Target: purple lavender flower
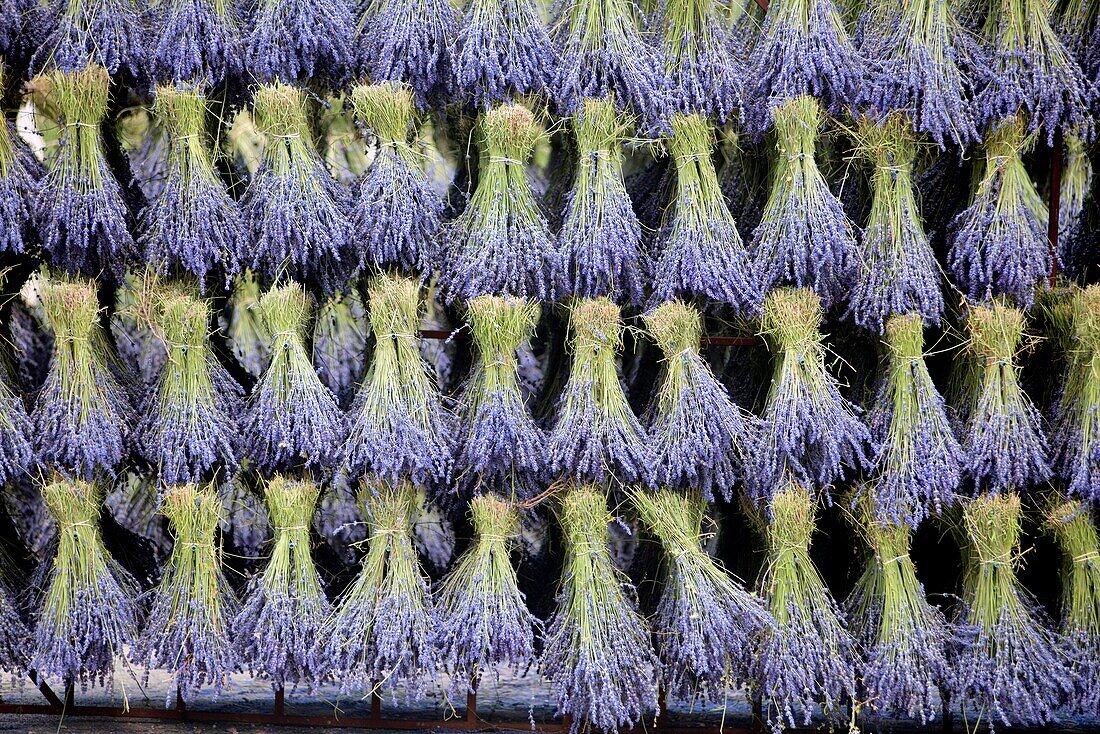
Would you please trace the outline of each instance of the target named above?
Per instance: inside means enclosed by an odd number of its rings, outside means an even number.
[[[743,73],[740,59],[735,55],[736,46],[719,13],[719,3],[714,0],[658,0],[656,23],[662,36],[662,58],[664,62],[664,82],[669,106],[673,111],[688,115],[697,114],[715,119],[720,125],[737,117],[742,108],[741,85],[740,80]]]
[[[346,292],[337,294],[325,300],[318,310],[312,332],[313,359],[319,379],[333,394],[341,406],[347,405],[353,397],[365,370],[368,335],[366,310],[357,290],[353,288]]]
[[[124,71],[132,79],[141,79],[146,69],[146,41],[139,4],[133,0],[49,0],[46,4],[38,6],[33,22],[32,31],[39,40],[37,47],[30,61],[30,68],[36,73],[57,71],[68,74],[79,73],[90,67],[103,66],[111,76]]]
[[[0,670],[19,678],[25,677],[29,658],[32,648],[32,634],[24,620],[17,605],[16,595],[6,582],[0,585]]]
[[[1068,484],[1068,494],[1089,501],[1100,501],[1100,406],[1096,398],[1100,389],[1098,366],[1100,359],[1100,287],[1092,286],[1075,292],[1068,305],[1070,317],[1070,343],[1067,351],[1068,367],[1062,387],[1053,411],[1053,425],[1051,429],[1051,461],[1059,478]]]
[[[35,222],[35,193],[45,170],[30,151],[17,137],[12,127],[5,121],[0,121],[0,253],[21,254],[30,250],[37,241]],[[0,66],[0,85],[4,82],[3,70]]]
[[[168,0],[153,8],[153,34],[150,51],[150,75],[154,82],[167,85],[188,83],[200,88],[218,89],[226,85],[241,82],[244,70],[243,46],[240,34],[240,20],[233,0]]]
[[[418,106],[426,108],[433,103],[442,103],[452,97],[454,77],[452,67],[453,45],[458,23],[456,6],[449,0],[368,0],[361,11],[358,36],[359,64],[365,77],[375,83],[407,83],[414,91]]]
[[[38,7],[38,0],[8,0],[4,6],[4,12],[0,14],[0,55],[9,64],[22,58],[26,46],[30,45],[26,27],[27,23],[35,17]]]
[[[336,84],[345,79],[354,63],[353,41],[356,36],[351,3],[347,0],[254,0],[246,17],[247,28],[244,34],[245,59],[248,72],[264,85],[281,82],[290,84],[315,78],[323,78]]]
[[[6,485],[24,473],[30,471],[35,460],[35,453],[32,442],[34,436],[32,423],[21,395],[9,381],[5,374],[0,379],[0,485]]]

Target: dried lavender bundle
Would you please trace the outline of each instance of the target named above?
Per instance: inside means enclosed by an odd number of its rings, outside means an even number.
[[[987,306],[971,306],[966,322],[970,340],[968,357],[976,370],[977,384],[972,386],[963,443],[964,454],[963,471],[976,491],[995,494],[1027,489],[1050,478],[1051,470],[1048,458],[1048,444],[1041,425],[1041,416],[1019,384],[1019,369],[1016,358],[1025,327],[1025,317],[1021,311],[997,302]]]
[[[1100,398],[1100,286],[1091,286],[1074,293],[1067,305],[1069,320],[1067,352],[1068,367],[1063,385],[1054,408],[1054,416],[1051,431],[1051,460],[1058,477],[1068,485],[1067,490],[1070,495],[1091,502],[1100,500]]]
[[[1066,697],[1072,694],[1075,686],[1067,668],[1068,661],[1054,634],[1048,627],[1040,606],[1019,583],[1015,571],[1019,550],[1022,510],[1019,496],[1011,492],[999,495],[981,494],[964,507],[963,518],[970,545],[970,565],[964,605],[960,611],[961,636],[966,636],[965,644],[954,663],[961,699],[976,707],[992,721],[998,720],[1006,726],[1042,725],[1053,720]]]
[[[222,316],[227,342],[234,357],[241,367],[254,378],[259,378],[269,365],[271,358],[271,335],[267,332],[260,314],[258,305],[261,294],[260,284],[251,270],[245,270],[235,280],[229,301],[228,313]]]
[[[856,277],[859,259],[854,230],[839,201],[830,189],[816,162],[815,148],[823,118],[821,104],[813,97],[803,96],[790,99],[774,109],[776,146],[771,189],[760,223],[753,234],[752,253],[764,292],[780,283],[815,289],[828,309],[844,299]]]
[[[825,363],[826,353],[820,330],[823,315],[820,298],[811,290],[782,288],[769,293],[765,300],[761,332],[775,353],[773,375],[767,398],[757,451],[759,466],[748,488],[757,502],[766,502],[773,492],[783,489],[788,472],[801,484],[814,485],[827,497],[829,486],[842,477],[846,467],[857,469],[868,465],[869,431],[859,418],[858,408],[841,396],[837,379],[828,372]]]
[[[4,12],[0,14],[0,57],[10,64],[21,59],[30,40],[27,36],[26,25],[37,9],[38,4],[37,0],[7,0],[3,7]]]
[[[407,83],[414,91],[419,108],[426,108],[430,105],[444,103],[451,98],[454,79],[452,67],[453,45],[458,26],[457,9],[450,0],[367,0],[359,14],[358,63],[365,77],[376,83]]]
[[[1080,258],[1080,241],[1088,236],[1091,226],[1086,208],[1093,201],[1093,189],[1094,169],[1089,154],[1089,147],[1082,138],[1074,135],[1066,135],[1063,140],[1064,152],[1059,209],[1058,258],[1067,277],[1075,277],[1078,264],[1074,261]]]
[[[392,483],[408,477],[418,484],[446,482],[452,471],[454,431],[453,419],[419,352],[418,330],[421,312],[420,285],[415,279],[380,274],[372,280],[368,289],[370,329],[376,339],[372,359],[349,412],[347,439],[340,452],[342,469],[352,478],[370,475]]]
[[[454,94],[462,101],[483,112],[520,96],[546,93],[554,76],[558,59],[546,25],[542,3],[537,0],[466,0],[460,15],[453,53]]]
[[[17,136],[13,127],[9,125],[6,119],[0,119],[0,253],[21,254],[30,250],[37,241],[35,221],[35,193],[45,170]],[[5,84],[4,69],[0,63],[0,88]]]
[[[377,154],[367,171],[358,181],[350,215],[360,269],[371,271],[378,269],[399,268],[428,278],[437,266],[444,201],[436,194],[423,166],[425,157],[410,145],[410,138],[416,134],[416,108],[411,87],[389,82],[381,84],[355,86],[349,98],[357,121],[373,135],[377,142]]]
[[[617,732],[622,727],[631,728],[657,707],[657,680],[661,664],[652,648],[649,629],[629,595],[634,591],[629,581],[615,565],[609,547],[608,524],[612,522],[603,491],[592,485],[575,485],[566,492],[557,511],[565,542],[564,568],[555,611],[548,622],[539,672],[553,685],[558,714],[572,716],[571,734],[577,734],[588,726],[595,730]]]
[[[656,23],[662,36],[662,54],[665,76],[664,83],[669,105],[676,112],[712,117],[720,124],[732,121],[742,112],[742,94],[740,78],[743,72],[732,30],[727,27],[721,15],[723,8],[717,0],[658,0]]]
[[[859,119],[857,134],[860,154],[874,167],[871,177],[872,200],[869,218],[863,231],[858,280],[850,296],[849,311],[858,325],[881,334],[889,317],[895,314],[917,314],[930,324],[938,324],[944,307],[940,268],[921,219],[913,173],[914,163],[920,147],[907,119],[903,114],[891,114],[878,123],[865,117]]]
[[[919,315],[894,315],[887,321],[885,334],[886,356],[886,372],[878,390],[868,420],[875,449],[871,482],[864,487],[874,499],[867,503],[873,514],[873,520],[880,525],[905,524],[915,529],[925,517],[941,512],[955,503],[965,459],[948,417],[944,400],[930,376],[924,357],[923,323]]]
[[[79,683],[82,689],[92,685],[104,685],[113,676],[116,656],[121,656],[137,634],[138,612],[136,603],[137,583],[107,552],[99,529],[99,518],[103,503],[103,489],[90,482],[54,476],[41,488],[42,497],[57,527],[57,549],[50,564],[35,621],[33,648],[29,665],[43,679]]]
[[[493,108],[479,116],[476,134],[480,154],[477,186],[463,213],[444,229],[444,240],[450,252],[441,264],[440,282],[448,298],[468,300],[479,295],[504,295],[550,301],[555,295],[554,276],[558,268],[557,244],[528,181],[526,165],[543,133],[531,111],[518,103]]]
[[[671,137],[667,140],[676,171],[676,187],[669,208],[665,210],[655,244],[656,260],[653,273],[653,299],[657,302],[679,298],[695,298],[729,304],[744,315],[758,313],[761,296],[759,281],[722,193],[712,159],[712,150],[715,144],[713,129],[707,119],[699,115],[675,114],[671,121]]]
[[[949,228],[951,244],[946,262],[958,285],[971,300],[981,300],[1003,294],[1010,295],[1026,308],[1033,303],[1036,289],[1042,286],[1051,270],[1052,262],[1047,240],[1045,206],[1036,207],[1038,195],[1021,158],[1033,141],[1026,132],[1024,119],[1016,117],[987,132],[984,144],[985,169],[968,208],[956,215]]]
[[[1077,62],[1064,46],[1051,24],[1049,3],[1044,0],[992,0],[982,30],[983,39],[990,48],[988,66],[984,71],[983,85],[975,100],[979,127],[1015,125],[1023,112],[1031,135],[1045,130],[1048,144],[1053,144],[1056,130],[1063,129],[1091,139],[1095,124],[1089,112],[1095,93]]]
[[[1100,70],[1100,50],[1093,45],[1100,39],[1100,3],[1095,0],[1063,0],[1055,5],[1051,20],[1054,27],[1068,52],[1074,56],[1085,73],[1086,78],[1095,80],[1097,71]]]
[[[216,89],[241,82],[244,71],[244,52],[241,34],[241,19],[233,0],[167,0],[153,8],[149,72],[154,82],[167,85],[192,85],[198,88]]]
[[[0,486],[7,485],[31,470],[34,466],[36,456],[32,443],[35,438],[33,431],[33,425],[21,393],[8,377],[6,371],[0,371]]]
[[[195,276],[204,288],[227,287],[240,269],[240,260],[247,257],[247,235],[244,219],[216,169],[212,142],[207,135],[207,99],[198,90],[171,86],[161,86],[157,88],[153,109],[169,140],[167,175],[162,189],[151,201],[140,217],[138,246],[153,269],[160,274],[183,272]]]
[[[1095,716],[1100,712],[1100,689],[1094,684],[1100,677],[1100,536],[1097,532],[1094,512],[1078,500],[1054,500],[1047,510],[1045,520],[1046,528],[1054,537],[1063,555],[1062,573],[1061,616],[1059,631],[1062,646],[1068,659],[1068,673],[1074,684],[1074,691],[1068,703],[1071,710],[1082,715]]]
[[[146,43],[141,6],[134,0],[49,0],[35,6],[31,13],[31,29],[37,44],[29,66],[35,72],[79,73],[90,67],[102,66],[112,75],[123,72],[133,79],[141,79],[146,69]]]
[[[89,66],[76,73],[53,72],[42,79],[46,97],[58,112],[60,129],[58,141],[49,158],[46,175],[40,180],[35,203],[42,246],[53,266],[61,270],[93,276],[103,272],[120,279],[126,262],[137,252],[128,227],[131,218],[124,201],[122,188],[109,167],[104,155],[101,127],[107,114],[110,78],[102,66]]]
[[[420,565],[413,542],[414,513],[417,508],[417,491],[411,483],[401,480],[394,483],[373,479],[363,482],[360,492],[360,503],[370,531],[367,551],[358,577],[342,596],[332,617],[318,638],[318,654],[326,661],[326,673],[339,681],[341,691],[373,693],[382,688],[405,684],[415,688],[433,677],[437,665],[436,652],[431,639],[433,628],[429,582]]]
[[[208,339],[212,305],[184,287],[168,287],[152,296],[150,319],[154,328],[162,335],[168,358],[146,396],[134,434],[139,450],[162,481],[168,485],[198,482],[217,472],[232,474],[238,469],[241,457],[239,417],[245,394],[217,359]]]
[[[570,317],[572,359],[568,379],[557,402],[557,416],[550,438],[548,461],[551,471],[583,482],[604,483],[615,480],[629,485],[646,477],[649,459],[645,430],[633,412],[621,384],[616,358],[623,345],[623,329],[619,307],[606,298],[578,300],[573,307]]]
[[[8,580],[1,580],[0,585],[0,670],[11,675],[13,679],[21,679],[26,676],[27,666],[32,648],[33,636],[24,619],[18,604],[18,595],[10,586]]]
[[[436,593],[433,615],[433,641],[441,661],[453,675],[456,686],[475,686],[485,672],[491,669],[507,668],[522,675],[535,664],[535,635],[541,632],[542,623],[528,611],[524,595],[519,591],[517,576],[511,561],[511,552],[521,533],[520,515],[514,505],[497,496],[486,494],[472,499],[469,511],[476,538],[443,580]]]
[[[106,337],[100,324],[100,310],[94,281],[49,277],[36,286],[47,319],[54,336],[54,349],[46,381],[36,398],[31,417],[34,428],[38,461],[46,467],[75,477],[89,480],[99,472],[113,473],[128,452],[134,420],[131,396],[115,372],[114,358],[108,350]]]
[[[356,37],[351,0],[254,0],[246,14],[247,27],[243,37],[247,72],[262,84],[277,82],[290,83],[320,78],[337,84],[346,78],[355,62],[352,42]]]
[[[215,701],[241,663],[232,642],[229,624],[237,612],[237,601],[222,570],[222,550],[215,536],[224,509],[213,485],[184,484],[168,487],[160,509],[170,522],[174,541],[171,554],[158,587],[151,594],[151,608],[143,632],[129,652],[136,665],[144,666],[147,675],[152,668],[169,670],[176,685],[167,689],[165,707],[173,707],[177,693],[186,704],[192,702],[203,687],[211,686]]]
[[[775,624],[761,599],[747,590],[702,549],[703,525],[706,503],[698,493],[684,494],[667,489],[632,492],[632,500],[646,526],[661,543],[666,557],[665,580],[652,623],[661,665],[661,685],[666,692],[682,700],[721,702],[730,688],[748,685],[751,680],[752,665],[761,636]]]
[[[255,93],[254,111],[256,123],[266,140],[261,165],[250,181],[241,203],[253,240],[253,268],[271,280],[287,276],[330,294],[343,286],[354,264],[351,252],[351,228],[345,212],[347,194],[328,172],[317,149],[311,132],[307,98],[305,90],[279,83],[261,86]]]
[[[540,307],[534,303],[491,296],[480,296],[467,303],[467,319],[477,352],[477,362],[459,398],[458,412],[460,416],[455,464],[459,469],[459,486],[464,494],[496,493],[507,497],[525,499],[538,493],[547,474],[545,463],[547,439],[529,412],[519,378],[519,351],[530,342],[541,313]]]
[[[737,484],[741,481],[757,440],[755,419],[732,402],[728,392],[700,355],[703,325],[701,312],[681,301],[670,301],[644,314],[646,330],[660,348],[664,359],[664,372],[647,416],[651,463],[648,474],[649,484],[684,490],[698,490],[705,501],[713,501],[716,495],[729,502]]]
[[[286,471],[292,468],[323,469],[333,466],[346,433],[345,421],[333,395],[317,376],[305,346],[311,309],[310,297],[295,282],[271,289],[260,298],[258,305],[266,330],[271,336],[271,362],[256,384],[242,416],[241,425],[246,456],[261,470],[267,472]]]
[[[928,602],[910,555],[912,530],[909,525],[880,520],[886,513],[877,506],[877,490],[864,491],[856,516],[870,550],[865,569],[845,603],[845,608],[854,637],[866,652],[860,670],[862,696],[877,716],[919,719],[925,725],[936,718],[941,698],[954,692],[953,672],[947,658],[952,632],[941,610]]]
[[[752,696],[763,705],[763,712],[773,732],[779,734],[785,728],[798,726],[795,709],[801,709],[803,725],[809,725],[815,705],[819,704],[827,718],[840,721],[845,719],[844,698],[855,698],[857,657],[856,644],[846,627],[845,615],[830,593],[809,555],[810,544],[815,525],[814,500],[807,489],[788,478],[782,480],[770,503],[770,522],[766,529],[768,552],[759,583],[759,593],[766,601],[776,625],[767,629],[754,662],[756,666]]]
[[[343,406],[350,402],[365,370],[368,335],[366,308],[355,287],[329,297],[323,302],[318,310],[312,333],[313,361],[319,378]]]
[[[613,98],[585,98],[577,103],[573,126],[577,144],[577,164],[572,187],[566,197],[559,238],[562,251],[565,290],[574,296],[582,298],[605,296],[633,305],[639,305],[644,297],[645,262],[642,227],[633,209],[623,174],[624,157],[623,143],[631,128],[630,118],[618,111]]]

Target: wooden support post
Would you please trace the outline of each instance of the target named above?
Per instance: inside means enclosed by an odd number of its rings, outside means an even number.
[[[1051,155],[1050,186],[1048,216],[1048,244],[1051,257],[1051,270],[1049,274],[1049,285],[1054,288],[1058,274],[1058,264],[1060,225],[1060,208],[1063,161],[1063,133],[1059,128],[1055,134]]]
[[[284,687],[280,686],[275,691],[274,711],[275,715],[280,717],[285,715],[285,691]]]

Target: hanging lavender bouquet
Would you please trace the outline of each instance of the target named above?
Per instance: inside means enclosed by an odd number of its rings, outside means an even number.
[[[154,295],[150,314],[153,327],[162,335],[168,356],[156,380],[147,393],[135,431],[138,448],[161,480],[169,485],[201,481],[214,472],[235,473],[240,463],[240,429],[238,424],[244,393],[218,360],[211,346],[208,334],[212,305],[182,287],[168,287]]]
[[[456,684],[474,687],[487,669],[505,667],[523,675],[535,662],[535,635],[542,630],[542,623],[528,611],[524,595],[519,591],[517,576],[511,561],[511,551],[519,537],[521,529],[519,513],[515,506],[497,496],[485,494],[471,500],[469,512],[475,533],[475,540],[443,580],[436,593],[433,615],[433,639],[441,660],[452,673]]]
[[[863,235],[858,279],[850,296],[849,311],[857,325],[881,333],[888,318],[894,314],[917,314],[930,324],[938,324],[944,307],[940,269],[921,219],[913,173],[914,163],[920,147],[907,119],[903,114],[891,114],[879,122],[863,117],[858,122],[857,134],[860,154],[874,167],[871,177],[872,196],[870,214]]]
[[[801,484],[816,485],[828,498],[828,487],[843,476],[845,467],[860,468],[868,465],[869,431],[859,418],[858,408],[841,396],[838,381],[825,369],[826,352],[819,329],[823,316],[820,299],[811,290],[782,288],[769,293],[764,304],[762,334],[775,353],[773,375],[767,398],[756,451],[759,464],[749,488],[757,502],[766,502],[773,492],[784,488],[788,472]]]
[[[155,83],[169,85],[192,85],[197,88],[217,89],[242,81],[244,69],[243,47],[240,32],[241,21],[233,0],[166,0],[153,8],[151,47],[149,51],[150,75]]]
[[[467,319],[477,352],[477,362],[459,398],[458,444],[455,463],[459,469],[459,485],[465,494],[497,493],[507,497],[526,499],[538,493],[547,474],[545,464],[547,439],[529,412],[520,383],[518,352],[532,339],[541,311],[537,304],[491,296],[480,296],[467,303]]]
[[[1068,673],[1074,684],[1074,691],[1069,703],[1074,712],[1095,717],[1100,711],[1100,690],[1093,684],[1100,676],[1100,536],[1097,532],[1094,512],[1077,500],[1054,500],[1046,511],[1045,526],[1054,537],[1063,555],[1060,634],[1062,647],[1068,659]]]
[[[325,660],[327,674],[337,678],[342,692],[358,691],[370,694],[385,686],[391,688],[403,682],[415,688],[433,677],[437,666],[436,653],[431,638],[433,630],[429,582],[420,566],[413,540],[414,513],[417,507],[417,491],[410,482],[401,480],[395,482],[364,480],[360,492],[360,503],[370,531],[367,551],[358,577],[341,598],[333,616],[318,638],[318,655]]]
[[[341,452],[341,467],[352,479],[367,475],[393,483],[407,477],[419,484],[443,482],[450,476],[453,459],[453,420],[434,381],[420,355],[418,331],[421,312],[420,285],[415,279],[380,274],[372,280],[368,289],[370,329],[376,339],[372,359],[349,412],[349,431]]]
[[[995,494],[1027,489],[1050,478],[1051,470],[1048,458],[1048,444],[1041,425],[1041,417],[1019,383],[1019,368],[1015,360],[1025,327],[1025,317],[1021,311],[995,302],[990,306],[972,306],[965,320],[970,340],[968,357],[978,375],[970,396],[965,431],[962,469],[976,491]]]
[[[222,570],[221,549],[215,536],[224,509],[213,485],[184,484],[170,487],[165,494],[161,509],[170,522],[174,539],[172,551],[160,583],[151,595],[151,607],[144,631],[129,652],[135,664],[145,666],[146,676],[152,667],[171,671],[176,686],[167,688],[165,707],[174,705],[177,693],[186,704],[192,702],[204,686],[212,686],[215,701],[240,664],[228,625],[237,612],[237,601]]]
[[[558,400],[556,421],[550,437],[548,463],[553,473],[562,474],[580,481],[603,483],[613,480],[628,484],[644,479],[648,466],[648,452],[645,431],[632,410],[622,386],[616,362],[617,355],[622,346],[623,326],[620,320],[620,309],[607,298],[578,300],[571,310],[570,321],[572,358],[568,379]]]
[[[480,116],[476,133],[480,153],[477,186],[463,213],[444,229],[444,240],[449,251],[442,263],[440,282],[449,299],[469,300],[478,295],[504,295],[550,301],[555,295],[554,275],[557,270],[557,244],[528,181],[526,165],[543,133],[531,111],[519,104],[494,107]]]
[[[337,84],[345,79],[354,63],[353,41],[356,37],[351,1],[347,0],[254,0],[246,17],[246,29],[243,35],[245,60],[249,74],[264,85],[274,82],[291,83],[319,78]]]
[[[35,459],[33,426],[19,384],[10,376],[9,369],[0,367],[0,487],[16,482],[32,469]],[[5,670],[5,650],[10,650],[3,641],[5,628],[4,621],[7,617],[4,608],[3,572],[0,572],[0,670]],[[4,276],[0,275],[0,286]]]
[[[1068,345],[1068,366],[1063,387],[1055,405],[1053,425],[1051,431],[1051,459],[1058,477],[1068,485],[1068,494],[1089,501],[1100,500],[1100,398],[1100,286],[1091,286],[1074,293],[1069,304],[1071,340]]]
[[[712,159],[712,152],[715,142],[712,126],[702,115],[673,115],[668,146],[676,170],[676,188],[669,208],[665,211],[654,247],[656,254],[653,276],[654,285],[653,300],[657,302],[678,298],[707,300],[728,304],[744,315],[758,313],[761,296],[759,281],[722,193]]]
[[[137,585],[133,578],[113,559],[105,548],[99,525],[103,501],[103,490],[94,483],[54,476],[41,488],[42,497],[52,518],[57,524],[57,547],[46,577],[45,585],[35,617],[34,642],[29,666],[43,679],[79,683],[82,689],[92,685],[105,685],[113,675],[116,657],[121,655],[137,634],[138,612],[136,603]]]
[[[259,87],[255,94],[254,111],[257,126],[266,139],[261,165],[250,180],[241,203],[253,240],[253,259],[251,266],[271,281],[289,276],[329,294],[343,286],[353,266],[350,242],[350,226],[345,212],[346,194],[328,172],[317,150],[310,128],[307,97],[304,90],[280,82]]]
[[[259,378],[269,365],[271,358],[271,337],[263,323],[258,304],[261,294],[260,284],[252,271],[245,270],[236,278],[229,299],[227,312],[221,316],[227,343],[233,356],[243,370],[254,378]]]
[[[566,197],[559,238],[562,251],[564,288],[574,296],[582,298],[605,296],[637,306],[643,301],[646,268],[641,225],[633,209],[623,174],[624,156],[623,143],[631,128],[630,118],[618,111],[612,97],[599,99],[586,98],[577,103],[573,126],[577,147],[577,163],[573,185]]]
[[[954,663],[961,699],[976,707],[992,721],[998,720],[1006,726],[1042,725],[1053,720],[1064,699],[1073,693],[1074,684],[1067,669],[1067,658],[1047,624],[1040,606],[1019,583],[1015,571],[1019,550],[1022,510],[1019,496],[1013,493],[982,494],[969,502],[963,512],[964,527],[969,537],[970,570],[959,622],[965,643]]]
[[[56,146],[50,151],[46,174],[39,183],[34,207],[38,216],[38,230],[43,248],[53,266],[63,271],[93,276],[103,271],[117,279],[121,278],[126,261],[137,251],[129,229],[130,217],[121,187],[105,159],[101,128],[107,113],[110,79],[107,70],[100,66],[89,66],[75,73],[53,72],[42,79],[46,98],[57,112],[60,131]]]
[[[757,439],[754,418],[733,403],[724,385],[719,382],[699,353],[703,330],[702,316],[698,310],[680,301],[670,301],[645,314],[644,320],[647,331],[660,348],[664,359],[664,372],[647,416],[651,463],[648,478],[650,485],[685,490],[698,490],[705,501],[712,501],[717,494],[729,502],[736,486],[743,478]]]
[[[376,83],[407,83],[415,94],[418,106],[424,109],[434,103],[442,103],[452,97],[454,78],[452,63],[453,45],[458,23],[456,6],[449,0],[367,0],[359,14],[358,63],[365,77]]]
[[[1055,10],[1056,14],[1052,19],[1053,24],[1066,49],[1075,57],[1084,72],[1087,79],[1097,80],[1100,69],[1100,48],[1096,47],[1100,39],[1100,5],[1094,0],[1063,0]]]
[[[247,237],[244,219],[216,169],[213,148],[207,134],[207,98],[197,90],[162,85],[155,90],[154,113],[169,139],[167,175],[159,194],[152,199],[140,217],[138,246],[154,270],[163,275],[174,271],[192,274],[204,288],[228,286],[240,268],[240,260],[247,256]]]
[[[1033,303],[1036,289],[1042,286],[1053,265],[1047,239],[1045,207],[1037,211],[1038,195],[1021,158],[1033,141],[1026,133],[1025,121],[1017,115],[987,133],[983,147],[985,155],[985,169],[968,208],[958,214],[950,225],[950,248],[946,262],[962,291],[972,300],[981,300],[1003,294],[1011,296],[1027,308]]]
[[[21,254],[28,251],[37,241],[35,218],[35,193],[44,172],[42,166],[17,136],[14,129],[4,120],[0,120],[0,253]],[[3,67],[0,63],[0,88],[4,88],[5,80]]]
[[[345,434],[345,422],[334,397],[317,376],[305,346],[311,307],[309,296],[294,282],[271,289],[261,297],[258,305],[266,330],[271,336],[271,362],[255,386],[240,421],[246,455],[261,470],[267,472],[286,471],[292,468],[323,469],[333,466]]]
[[[315,482],[275,475],[263,489],[274,534],[265,570],[251,579],[242,605],[231,626],[239,656],[252,674],[268,679],[276,690],[301,683],[311,687],[320,681],[328,662],[319,658],[315,647],[331,614],[331,606],[326,597],[311,555],[310,526],[320,491]]]
[[[923,323],[918,315],[891,316],[885,325],[886,373],[879,386],[868,420],[875,449],[872,479],[863,489],[874,497],[865,504],[877,525],[907,525],[915,529],[928,515],[938,514],[955,503],[965,458],[947,415],[945,402],[930,375],[924,357]]]
[[[13,680],[25,678],[32,645],[33,636],[25,621],[19,605],[20,598],[14,587],[12,579],[6,578],[9,574],[5,573],[5,578],[0,578],[0,670],[11,675]]]
[[[853,635],[867,653],[860,670],[863,691],[861,697],[875,713],[887,717],[919,718],[924,725],[935,718],[941,698],[954,692],[953,672],[947,658],[952,632],[942,612],[928,602],[910,555],[912,530],[909,525],[879,521],[885,513],[877,506],[876,491],[872,489],[863,494],[865,499],[859,502],[857,517],[870,550],[865,569],[845,604]]]
[[[141,79],[146,69],[146,41],[141,6],[134,0],[49,0],[34,7],[28,30],[36,39],[36,49],[30,61],[30,69],[35,72],[79,73],[90,67],[102,67],[112,75],[124,72],[131,79]]]
[[[815,525],[814,501],[809,491],[788,478],[780,483],[769,505],[770,521],[766,528],[768,553],[759,582],[759,593],[764,598],[775,621],[775,626],[766,628],[757,656],[752,695],[763,707],[763,713],[774,734],[798,726],[795,709],[800,708],[802,724],[808,726],[815,704],[820,704],[827,718],[839,721],[845,719],[844,698],[856,698],[856,644],[846,627],[844,614],[830,593],[809,555],[810,544]]]
[[[612,521],[603,492],[593,485],[573,485],[563,496],[558,514],[565,542],[565,560],[556,608],[547,625],[540,671],[552,684],[559,714],[572,716],[571,734],[577,734],[585,728],[616,732],[622,727],[631,728],[657,707],[657,679],[661,665],[651,646],[649,629],[629,595],[634,588],[614,563],[609,547],[608,524]]]
[[[821,103],[813,97],[801,96],[790,99],[774,110],[776,148],[770,193],[760,222],[753,234],[752,252],[764,292],[782,283],[816,290],[827,310],[844,299],[856,277],[859,260],[855,234],[840,202],[831,191],[816,162],[815,150],[822,119]]]
[[[664,91],[668,96],[668,104],[672,111],[688,115],[697,114],[712,118],[720,124],[734,120],[742,110],[741,79],[743,71],[731,29],[726,26],[721,15],[721,3],[714,0],[658,0],[656,22],[662,38],[661,57],[664,63]]]
[[[661,665],[661,685],[666,692],[684,701],[706,700],[717,703],[722,701],[728,689],[747,685],[751,679],[753,663],[761,637],[775,624],[761,599],[745,589],[741,582],[729,575],[702,547],[705,502],[698,493],[684,494],[667,489],[632,492],[632,500],[646,526],[661,543],[666,556],[665,579],[652,623]]]
[[[444,200],[435,193],[423,167],[425,157],[411,146],[410,140],[416,133],[416,109],[411,87],[390,82],[376,85],[358,85],[352,89],[350,99],[356,120],[372,134],[377,142],[377,153],[366,173],[358,181],[350,215],[360,269],[368,271],[389,268],[398,268],[428,277],[436,270]]]
[[[312,332],[313,360],[319,379],[333,393],[341,407],[349,403],[364,372],[368,342],[366,309],[356,287],[351,287],[346,291],[335,294],[324,301],[318,310]]]
[[[111,474],[128,454],[134,420],[131,397],[119,376],[100,323],[100,310],[94,281],[74,280],[50,276],[37,286],[43,310],[54,336],[54,349],[46,381],[37,395],[31,417],[34,428],[38,461],[45,466],[72,476],[89,480],[100,471]]]

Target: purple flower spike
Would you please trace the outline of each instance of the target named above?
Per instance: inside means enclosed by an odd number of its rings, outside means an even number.
[[[293,83],[319,77],[336,84],[345,79],[354,63],[353,40],[356,36],[351,2],[347,0],[255,0],[247,19],[248,28],[244,37],[246,63],[249,73],[265,85],[274,82]]]
[[[32,633],[24,621],[17,603],[18,597],[6,582],[0,582],[0,670],[11,675],[13,679],[26,677],[33,638]]]
[[[741,61],[735,56],[735,43],[719,12],[720,3],[715,0],[660,0],[657,11],[657,24],[663,39],[662,48],[666,92],[671,110],[686,115],[696,114],[713,118],[720,124],[734,120],[742,110],[741,83],[743,72]]]
[[[233,0],[167,0],[154,8],[152,47],[150,51],[151,75],[154,82],[167,85],[191,84],[199,88],[219,89],[226,85],[240,82],[244,74],[243,44],[240,33],[240,21]]]
[[[89,67],[103,66],[110,75],[125,73],[132,79],[141,79],[146,71],[146,41],[139,3],[129,0],[51,0],[37,8],[28,30],[39,40],[29,66],[34,73],[58,71],[66,74],[82,72]],[[12,12],[5,7],[4,13]]]
[[[45,170],[28,148],[16,135],[14,129],[5,121],[0,121],[0,253],[24,254],[37,242],[35,219],[35,193]],[[0,86],[4,81],[3,70],[0,66]]]
[[[359,63],[365,77],[375,83],[391,82],[408,84],[415,93],[418,106],[425,109],[431,105],[443,103],[452,97],[454,79],[452,67],[453,45],[458,23],[456,8],[450,0],[368,0],[360,16],[360,31],[357,41],[360,56]]]
[[[35,459],[35,452],[32,446],[33,426],[22,397],[5,376],[0,378],[0,485],[5,485],[16,480],[31,469]]]
[[[36,14],[38,10],[38,0],[8,0],[4,6],[4,12],[0,14],[0,56],[9,64],[23,58],[26,47],[30,45],[31,39],[27,38],[27,24],[32,20],[36,20]]]
[[[1100,392],[1100,286],[1090,286],[1073,294],[1069,304],[1072,341],[1067,353],[1068,365],[1065,380],[1053,412],[1054,416],[1051,432],[1051,458],[1059,479],[1067,483],[1070,495],[1089,502],[1100,502],[1100,406],[1096,397]]]

